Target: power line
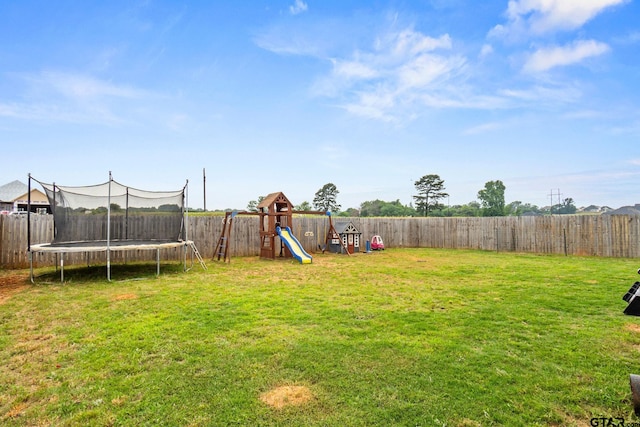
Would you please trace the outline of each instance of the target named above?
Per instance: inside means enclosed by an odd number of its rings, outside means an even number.
[[[550,213],[553,214],[553,208],[554,204],[553,201],[553,197],[554,195],[558,197],[558,205],[561,205],[561,198],[562,194],[559,189],[557,189],[557,193],[554,193],[552,188],[549,195],[550,199]]]

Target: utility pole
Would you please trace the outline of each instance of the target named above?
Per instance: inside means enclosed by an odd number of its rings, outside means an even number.
[[[204,205],[204,209],[205,213],[207,211],[206,206],[206,177],[205,168],[203,168],[203,195]]]
[[[552,188],[552,190],[550,190],[549,198],[550,196],[550,213],[552,216],[553,212],[553,196],[557,196],[558,198],[558,205],[562,204],[561,203],[561,198],[560,200],[561,194],[559,189],[557,189],[557,193],[554,193]]]

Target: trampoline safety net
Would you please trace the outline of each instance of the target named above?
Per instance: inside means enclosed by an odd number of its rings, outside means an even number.
[[[185,196],[186,186],[179,190],[158,192],[141,190],[123,185],[110,178],[106,183],[90,186],[64,186],[44,183],[35,179],[44,189],[48,198],[54,218],[54,239],[52,244],[61,244],[69,242],[118,241],[155,242],[173,242],[186,240],[184,222]]]

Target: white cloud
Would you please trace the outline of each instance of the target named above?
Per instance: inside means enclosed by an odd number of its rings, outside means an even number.
[[[89,76],[77,74],[47,71],[38,75],[26,77],[26,79],[37,85],[46,89],[51,89],[67,98],[76,99],[85,99],[103,97],[130,98],[138,98],[143,96],[144,92],[133,88],[122,85],[118,85]]]
[[[11,104],[0,104],[0,117],[8,117],[13,119],[28,120],[33,120],[41,122],[91,123],[97,123],[110,124],[121,123],[125,120],[118,116],[105,107],[92,105],[79,108],[67,104],[54,101],[48,102],[17,103]]]
[[[390,34],[386,41],[379,41],[378,46],[383,49],[390,48],[390,51],[395,55],[402,57],[417,55],[424,52],[440,49],[451,49],[452,43],[450,36],[446,34],[438,38],[433,38],[422,34],[411,29],[407,29],[395,34]]]
[[[357,98],[348,102],[342,107],[347,111],[355,115],[388,122],[396,122],[397,118],[392,113],[397,103],[396,94],[385,89],[381,89],[368,92],[362,92],[357,94]]]
[[[559,66],[565,66],[578,63],[588,58],[604,54],[610,50],[607,44],[591,40],[581,40],[567,46],[555,46],[543,48],[538,50],[529,56],[523,67],[525,71],[534,73],[546,71]]]
[[[492,45],[488,44],[484,44],[481,49],[481,50],[479,55],[481,59],[490,55],[494,52],[494,49]]]
[[[465,61],[463,58],[454,56],[450,57],[446,57],[438,55],[420,55],[398,68],[397,72],[399,87],[403,89],[423,88],[428,86],[435,81],[439,79],[446,79],[454,74],[464,66]]]
[[[295,0],[294,4],[289,7],[289,10],[292,15],[296,15],[300,13],[305,12],[308,8],[308,6],[304,1],[300,0]]]
[[[253,37],[253,41],[258,47],[280,55],[295,55],[316,57],[322,56],[324,49],[320,41],[328,37],[322,32],[326,30],[312,25],[310,29],[306,24],[304,28],[297,28],[294,24],[293,28],[277,26],[268,26]]]
[[[384,31],[375,35],[368,47],[359,47],[344,54],[345,45],[336,36],[336,31],[329,33],[327,28],[335,28],[335,22],[330,25],[324,22],[302,28],[296,27],[270,27],[253,38],[257,45],[277,54],[309,56],[327,61],[330,65],[329,72],[316,78],[310,89],[311,95],[335,99],[335,105],[353,114],[368,118],[387,121],[405,121],[414,117],[418,109],[458,106],[477,102],[456,94],[468,76],[468,58],[454,50],[454,44],[449,34],[431,36],[409,27],[396,28],[398,22],[394,14],[390,31]],[[370,38],[370,30],[365,36]]]
[[[332,66],[329,74],[318,79],[312,87],[312,95],[336,99],[338,106],[351,114],[370,119],[395,123],[403,123],[415,119],[421,111],[429,109],[491,109],[507,107],[513,98],[507,96],[478,94],[466,81],[471,77],[471,66],[466,57],[454,51],[451,37],[447,34],[434,38],[409,28],[399,31],[386,33],[377,37],[371,49],[354,51],[349,57],[329,60]],[[490,44],[483,49],[486,55],[491,49]]]
[[[367,64],[356,60],[340,61],[342,60],[332,60],[334,66],[333,71],[335,75],[348,79],[370,79],[378,76],[378,71]]]
[[[629,45],[636,44],[640,42],[640,31],[635,30],[637,31],[632,31],[627,34],[623,36],[620,36],[613,38],[614,42],[620,44],[625,45]]]
[[[640,122],[636,121],[630,121],[626,122],[622,125],[617,126],[610,128],[610,133],[614,135],[633,135],[640,136]]]
[[[499,96],[473,94],[457,86],[445,87],[437,93],[428,93],[422,94],[418,97],[424,106],[440,109],[443,108],[475,109],[485,109],[490,110],[506,108],[510,106],[507,98]]]
[[[153,95],[149,92],[124,85],[119,85],[87,75],[52,71],[46,71],[36,74],[24,74],[14,75],[17,80],[27,84],[23,89],[23,101],[18,100],[10,104],[0,104],[0,116],[29,120],[34,120],[50,122],[101,123],[111,124],[124,122],[128,120],[122,112],[132,101],[143,101]]]
[[[577,110],[575,111],[570,111],[562,115],[562,118],[570,120],[591,120],[595,119],[606,118],[607,114],[602,111],[594,110]]]
[[[390,31],[379,33],[368,47],[362,45],[344,54],[345,45],[325,43],[328,37],[309,38],[308,34],[316,34],[316,30],[287,32],[279,27],[275,30],[271,28],[255,39],[261,47],[279,54],[297,54],[322,59],[329,64],[328,72],[316,78],[310,89],[311,95],[330,99],[333,105],[357,116],[386,122],[403,123],[412,120],[428,110],[439,109],[499,109],[531,104],[542,104],[546,106],[571,103],[581,98],[582,92],[576,84],[563,85],[556,82],[543,82],[532,87],[517,85],[518,76],[502,78],[496,73],[488,73],[474,70],[475,63],[456,49],[456,45],[449,34],[429,35],[410,27],[398,27],[398,21],[394,19]],[[542,49],[525,58],[527,72],[540,72],[564,65],[573,64],[608,51],[608,45],[594,41],[581,41],[566,46]],[[498,55],[491,43],[486,43],[479,50],[475,59],[479,63],[490,55]],[[521,86],[514,89],[503,89],[515,85]]]
[[[634,44],[640,42],[640,31],[634,31],[629,34],[628,35],[627,39],[630,44]]]
[[[504,123],[494,122],[489,122],[466,129],[463,133],[465,135],[473,135],[486,133],[494,131],[504,127]]]
[[[507,98],[526,103],[534,103],[537,105],[544,103],[550,103],[554,104],[563,103],[573,103],[579,100],[582,94],[578,87],[570,86],[558,87],[537,85],[526,89],[504,89],[499,91],[499,94]]]
[[[581,27],[587,22],[608,8],[626,3],[631,0],[509,0],[506,14],[508,21],[505,25],[497,25],[491,30],[490,35],[501,37],[519,37],[529,34],[543,34],[558,31],[573,30]]]
[[[451,52],[452,44],[451,37],[447,34],[434,38],[410,29],[400,31],[389,33],[377,38],[371,50],[365,52],[357,51],[348,59],[331,61],[333,65],[331,75],[316,85],[316,89],[322,88],[327,96],[340,96],[344,98],[343,108],[353,114],[384,121],[396,121],[401,114],[405,119],[412,116],[403,109],[418,101],[425,105],[426,94],[442,91],[442,85],[459,75],[465,69],[466,58]]]
[[[0,117],[4,117],[21,118],[23,115],[19,106],[8,104],[0,104]]]

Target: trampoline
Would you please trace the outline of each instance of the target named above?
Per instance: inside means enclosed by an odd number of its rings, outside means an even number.
[[[160,250],[182,248],[181,257],[187,271],[187,252],[191,248],[192,262],[194,254],[204,269],[206,267],[193,241],[187,239],[187,226],[188,210],[186,206],[187,183],[181,190],[157,192],[137,189],[115,182],[110,173],[108,182],[92,186],[78,187],[62,186],[40,182],[29,176],[29,196],[31,192],[31,180],[36,181],[42,186],[49,200],[54,219],[53,242],[47,243],[31,244],[30,217],[27,223],[27,234],[31,281],[34,282],[33,269],[33,257],[35,253],[54,253],[60,255],[61,281],[64,281],[64,271],[65,255],[73,253],[106,253],[106,278],[111,281],[111,253],[123,251],[156,250],[156,274],[160,275]]]

